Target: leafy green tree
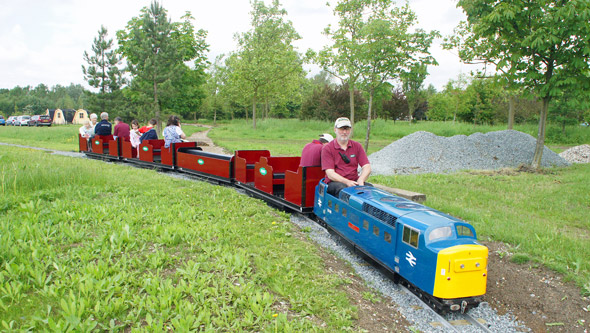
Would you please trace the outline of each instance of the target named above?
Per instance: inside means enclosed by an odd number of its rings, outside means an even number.
[[[191,73],[187,74],[187,69],[184,62],[195,61],[197,66],[202,65],[205,57],[204,53],[208,47],[205,41],[206,32],[202,30],[195,32],[191,22],[193,18],[188,12],[183,16],[184,22],[180,23],[174,23],[168,18],[167,11],[155,0],[150,6],[142,9],[139,17],[132,18],[128,23],[125,29],[117,32],[120,53],[125,56],[128,66],[127,70],[132,74],[131,88],[127,95],[134,103],[145,104],[151,99],[151,110],[158,122],[158,129],[161,130],[160,114],[163,104],[162,100],[174,98],[179,86],[177,82],[192,77]],[[194,94],[185,91],[185,99]]]
[[[586,0],[540,0],[536,1],[524,0],[505,0],[492,2],[485,0],[460,0],[457,5],[462,8],[467,16],[467,22],[459,33],[460,39],[459,48],[464,52],[459,54],[463,60],[477,57],[495,65],[502,72],[507,81],[517,83],[542,101],[543,105],[539,113],[539,123],[535,153],[531,164],[533,168],[538,168],[541,162],[544,144],[549,103],[563,91],[570,91],[577,95],[587,92],[590,88],[588,55],[590,55],[590,26],[587,21],[590,16],[590,3]]]
[[[267,106],[270,95],[276,97],[277,92],[284,93],[295,88],[291,83],[294,79],[299,81],[302,71],[302,60],[292,44],[293,41],[300,39],[291,22],[286,19],[287,12],[281,6],[278,0],[274,0],[268,7],[264,2],[259,0],[252,1],[251,23],[252,29],[249,31],[236,36],[239,48],[234,57],[230,57],[232,81],[236,84],[245,84],[248,90],[247,94],[251,99],[253,128],[256,129],[256,108],[258,103],[263,101]]]
[[[419,103],[424,100],[424,92],[422,88],[423,83],[428,74],[426,64],[422,63],[417,63],[406,71],[402,71],[400,78],[402,82],[403,91],[408,105],[408,120],[411,125],[413,119],[412,115]]]
[[[358,38],[360,31],[364,25],[363,16],[365,4],[365,0],[339,0],[336,4],[333,11],[334,15],[338,18],[338,25],[335,29],[329,25],[324,31],[324,35],[331,39],[332,44],[327,46],[317,54],[311,50],[307,52],[309,58],[319,65],[323,70],[338,78],[349,87],[349,94],[350,120],[354,125],[355,119],[355,92],[361,69],[357,61],[359,51],[358,46],[359,42]]]
[[[367,117],[367,128],[364,147],[368,151],[370,134],[373,99],[378,88],[387,82],[395,79],[399,79],[401,74],[419,66],[437,63],[428,51],[433,39],[439,35],[438,31],[426,32],[420,28],[411,33],[410,28],[416,25],[417,21],[416,15],[407,4],[401,7],[393,6],[392,0],[363,0],[363,13],[369,13],[363,16],[364,21],[359,32],[356,60],[359,66],[362,84],[369,97]]]
[[[98,37],[94,39],[92,47],[92,56],[86,50],[83,55],[84,60],[87,64],[87,66],[82,65],[82,69],[85,79],[89,85],[100,90],[97,95],[92,95],[90,103],[97,106],[101,113],[113,108],[117,101],[113,98],[120,95],[115,93],[125,84],[123,73],[118,66],[121,61],[121,55],[117,54],[113,49],[113,40],[107,38],[108,32],[103,25],[98,32]]]

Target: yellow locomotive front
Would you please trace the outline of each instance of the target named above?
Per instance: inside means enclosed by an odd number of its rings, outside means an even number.
[[[437,264],[433,296],[443,299],[455,299],[482,296],[486,293],[487,273],[488,248],[482,245],[472,244],[464,244],[445,248],[438,252]]]

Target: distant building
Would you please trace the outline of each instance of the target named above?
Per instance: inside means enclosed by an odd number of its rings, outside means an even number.
[[[84,109],[77,109],[79,110],[75,111],[74,117],[72,121],[73,124],[82,124],[85,122],[83,121],[89,120],[89,118],[88,111]]]
[[[76,115],[76,110],[72,109],[47,109],[45,114],[50,116],[53,124],[59,125],[71,123]]]
[[[66,121],[63,113],[61,109],[47,109],[45,114],[49,115],[52,120],[53,125],[61,125],[66,123]]]

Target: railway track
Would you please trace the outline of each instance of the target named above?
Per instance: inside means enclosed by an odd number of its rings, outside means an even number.
[[[435,311],[419,297],[417,296],[404,286],[399,285],[403,291],[421,305],[423,309],[431,312],[431,316],[436,319],[429,324],[434,328],[438,327],[450,332],[460,332],[467,331],[471,332],[476,331],[491,333],[492,332],[486,325],[475,318],[468,313],[456,313],[449,315],[456,318],[449,320]]]

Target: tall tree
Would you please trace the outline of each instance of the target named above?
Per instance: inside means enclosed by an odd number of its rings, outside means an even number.
[[[298,81],[302,70],[302,60],[292,44],[293,41],[300,39],[291,22],[286,19],[287,12],[281,6],[278,0],[274,0],[268,7],[262,0],[253,0],[252,5],[251,20],[252,30],[236,36],[239,45],[239,49],[235,56],[230,58],[232,66],[231,75],[234,76],[234,81],[240,81],[249,86],[252,108],[253,129],[256,129],[256,109],[257,103],[265,101],[269,94],[275,92],[282,86],[294,79]]]
[[[355,121],[355,92],[359,78],[361,69],[358,62],[359,52],[359,33],[365,23],[363,17],[366,4],[366,0],[339,0],[336,4],[333,11],[334,15],[338,18],[338,25],[334,29],[330,24],[324,31],[324,35],[331,39],[332,44],[327,46],[317,54],[312,51],[308,51],[308,57],[312,59],[324,70],[341,80],[343,84],[347,85],[349,90],[350,119],[353,125]]]
[[[535,168],[540,168],[544,146],[548,108],[552,99],[565,90],[578,95],[587,92],[590,88],[590,64],[587,59],[590,54],[590,26],[587,21],[590,16],[590,3],[586,0],[502,0],[493,2],[485,0],[460,0],[457,5],[462,8],[467,16],[465,28],[460,34],[462,38],[461,47],[465,52],[495,64],[499,70],[503,71],[508,82],[516,82],[544,102],[539,113],[539,122],[536,147],[531,166]],[[477,45],[486,45],[485,50]]]
[[[398,79],[403,72],[416,67],[429,64],[436,64],[435,59],[429,54],[429,48],[434,38],[440,35],[437,31],[427,32],[421,29],[410,31],[411,27],[415,26],[417,22],[416,16],[407,3],[401,7],[396,7],[391,0],[360,0],[363,5],[363,18],[364,22],[358,36],[357,56],[355,60],[360,69],[360,76],[365,92],[369,95],[367,118],[367,127],[364,148],[368,150],[370,135],[373,100],[375,93],[379,87],[391,80]]]
[[[423,91],[422,86],[425,79],[428,73],[426,64],[421,63],[417,63],[408,70],[402,71],[400,78],[402,82],[403,91],[408,105],[408,120],[411,125],[413,117],[412,115],[418,104],[423,97]]]
[[[113,50],[113,40],[107,38],[108,30],[102,25],[97,36],[94,40],[92,47],[92,55],[85,51],[83,55],[84,60],[88,65],[86,66],[82,65],[82,69],[85,79],[89,85],[100,90],[96,96],[96,102],[101,112],[105,112],[110,105],[113,98],[113,93],[119,90],[125,82],[122,71],[118,67],[121,61],[121,56]]]
[[[117,32],[119,50],[126,58],[129,71],[133,78],[131,85],[131,93],[135,101],[145,101],[148,96],[151,100],[152,111],[158,122],[158,128],[161,129],[160,115],[163,99],[172,97],[176,91],[174,82],[185,78],[186,70],[185,62],[197,59],[202,64],[207,46],[204,40],[206,33],[203,29],[195,33],[191,22],[192,16],[187,12],[182,23],[172,23],[168,17],[167,12],[156,0],[150,6],[142,9],[139,17],[134,17],[128,23],[125,29]]]

